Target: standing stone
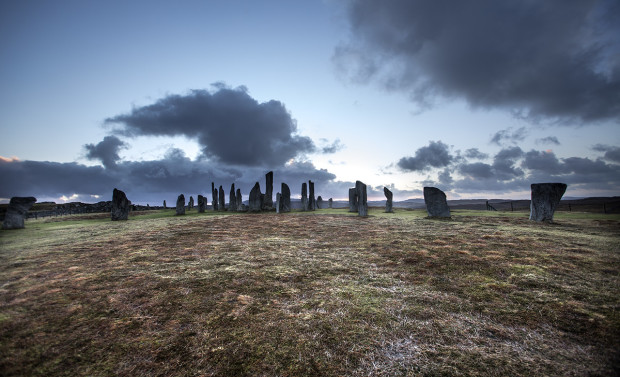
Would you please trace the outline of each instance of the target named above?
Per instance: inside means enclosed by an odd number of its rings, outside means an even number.
[[[386,207],[385,212],[388,213],[392,213],[393,211],[393,193],[386,187],[384,187],[384,194],[386,197]]]
[[[179,194],[176,204],[176,215],[185,215],[185,198],[183,194],[181,194],[180,196]]]
[[[224,211],[226,210],[225,205],[225,194],[222,186],[219,186],[219,199],[218,210],[220,211]]]
[[[307,185],[304,181],[304,183],[302,183],[301,193],[301,197],[302,211],[307,211],[308,209],[308,202],[307,189]]]
[[[242,197],[240,189],[237,189],[236,192],[236,201],[237,207],[236,205],[237,211],[242,211],[244,206],[242,201]]]
[[[212,182],[212,207],[213,211],[217,211],[218,209],[218,192],[216,188],[215,187],[214,182]]]
[[[447,204],[446,196],[444,192],[438,188],[432,187],[424,187],[423,192],[428,215],[430,217],[439,217],[448,218],[451,216],[449,208]]]
[[[356,190],[358,213],[359,216],[364,216],[364,217],[368,215],[367,198],[367,186],[360,181],[356,181]]]
[[[314,182],[313,182],[309,180],[309,186],[308,184],[309,189],[308,206],[308,207],[310,211],[314,211],[316,208],[316,202],[314,188]]]
[[[266,210],[272,210],[273,208],[273,172],[271,171],[266,174],[266,191],[264,195],[263,205],[263,209]]]
[[[285,213],[290,212],[291,210],[291,206],[290,189],[288,185],[285,183],[281,183],[281,188],[280,211],[280,212]]]
[[[567,185],[563,183],[540,183],[536,184],[531,184],[531,194],[530,219],[539,222],[552,222],[555,210],[567,188]]]
[[[194,201],[193,196],[190,196],[188,204],[188,210],[192,210],[194,206]]]
[[[127,220],[131,204],[131,202],[127,199],[126,194],[122,191],[114,188],[113,193],[111,213],[111,220],[114,221],[123,220]]]
[[[329,198],[328,203],[328,208],[331,209],[333,208],[333,199],[331,198]]]
[[[318,196],[316,202],[316,207],[317,209],[321,209],[323,205],[323,200],[321,196]]]
[[[167,209],[166,200],[163,200],[163,208],[166,209]]]
[[[250,193],[249,200],[249,211],[252,212],[260,212],[262,207],[261,198],[262,194],[260,190],[260,186],[258,182],[256,182]]]
[[[206,209],[207,205],[207,198],[201,195],[198,195],[198,200],[197,198],[198,204],[198,212],[200,213],[204,213]]]
[[[358,201],[356,188],[350,188],[349,191],[349,212],[358,212]]]
[[[32,197],[12,197],[9,203],[2,226],[2,229],[21,229],[25,227],[24,223],[24,219],[26,218],[28,211],[37,200],[36,198]]]
[[[229,211],[237,211],[236,195],[235,191],[235,187],[234,183],[232,183],[231,188],[229,195]]]
[[[275,209],[276,207],[276,213],[280,214],[281,204],[281,193],[278,192],[276,195],[276,204]]]

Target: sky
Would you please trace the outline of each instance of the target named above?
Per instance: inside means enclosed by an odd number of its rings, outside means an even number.
[[[233,182],[246,198],[257,180],[264,192],[265,172],[274,171],[274,194],[287,182],[294,198],[300,196],[302,182],[315,181],[315,192],[324,198],[345,199],[357,179],[368,185],[368,199],[384,200],[383,186],[393,190],[395,201],[422,197],[423,186],[439,187],[451,199],[486,198],[529,199],[531,183],[567,182],[566,197],[620,196],[620,3],[612,0],[523,0],[456,0],[176,1],[29,1],[0,2],[0,203],[14,196],[35,196],[40,201],[111,201],[113,187],[123,190],[133,203],[174,203],[178,194],[210,196],[211,182],[228,192]]]

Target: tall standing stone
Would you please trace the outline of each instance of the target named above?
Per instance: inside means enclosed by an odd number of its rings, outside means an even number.
[[[356,181],[356,190],[358,213],[359,216],[364,216],[364,217],[368,215],[367,196],[367,186],[360,181]]]
[[[307,185],[304,181],[304,183],[302,183],[301,194],[301,199],[302,211],[307,211],[308,209],[308,202],[307,189]]]
[[[393,193],[386,187],[384,187],[384,194],[386,197],[386,207],[385,212],[388,213],[392,213],[393,211]]]
[[[313,212],[316,208],[316,203],[314,187],[314,182],[313,182],[309,180],[308,185],[309,190],[308,203],[308,209]]]
[[[232,183],[231,188],[229,195],[229,211],[237,211],[237,205],[236,198],[235,187],[234,183]]]
[[[220,211],[224,211],[226,210],[225,205],[225,194],[222,186],[219,186],[219,197],[218,210]]]
[[[275,207],[276,209],[276,213],[278,213],[278,215],[281,211],[281,194],[279,191],[276,195],[276,203]]]
[[[358,212],[358,201],[356,188],[350,188],[349,191],[349,212]]]
[[[316,200],[316,208],[318,209],[322,209],[323,204],[323,200],[321,196],[318,196]]]
[[[2,229],[21,229],[25,227],[24,222],[25,219],[29,210],[32,206],[37,200],[35,197],[11,197],[5,216],[4,220],[2,224]]]
[[[176,215],[185,215],[185,198],[183,194],[180,194],[177,199],[176,206]]]
[[[257,181],[254,186],[250,192],[249,201],[249,211],[252,212],[260,212],[262,207],[262,202],[261,198],[263,195],[260,190],[260,185]]]
[[[243,210],[243,206],[241,190],[239,189],[236,190],[236,195],[237,211],[241,211]]]
[[[131,202],[127,199],[126,194],[122,191],[114,188],[113,193],[111,213],[111,220],[114,221],[123,220],[127,220],[131,205]]]
[[[331,209],[333,208],[333,199],[331,198],[329,198],[328,203],[328,208]]]
[[[444,192],[438,188],[432,187],[424,187],[423,192],[428,215],[430,217],[437,217],[448,218],[451,216],[449,208],[447,204],[446,196]]]
[[[217,211],[218,209],[218,200],[219,200],[218,196],[218,192],[215,186],[214,182],[212,182],[212,207],[213,211]]]
[[[273,208],[273,171],[269,171],[265,176],[266,182],[266,191],[264,195],[263,202],[263,209],[266,210],[272,210]]]
[[[567,188],[567,185],[563,183],[538,183],[536,184],[531,184],[531,194],[530,219],[539,222],[552,222],[555,210],[559,203]]]
[[[166,200],[163,200],[163,208],[166,209],[167,209],[167,207]]]
[[[290,212],[291,210],[291,195],[289,186],[285,183],[281,183],[281,193],[280,208],[280,212],[285,213]]]
[[[200,213],[204,213],[207,207],[207,198],[201,195],[198,195],[197,199],[198,205],[198,212]]]
[[[194,206],[194,201],[193,196],[190,196],[188,204],[188,210],[192,210]]]

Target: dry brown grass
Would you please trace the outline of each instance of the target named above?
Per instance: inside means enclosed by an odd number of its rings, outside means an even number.
[[[620,344],[620,227],[617,220],[563,219],[552,225],[531,223],[522,217],[488,216],[459,211],[450,222],[424,219],[421,211],[410,211],[360,218],[336,210],[321,214],[197,215],[183,217],[137,218],[121,223],[92,219],[58,222],[30,221],[26,230],[0,233],[0,375],[219,375],[256,375],[279,376],[320,375],[374,376],[505,375],[521,376],[544,375],[617,375]]]

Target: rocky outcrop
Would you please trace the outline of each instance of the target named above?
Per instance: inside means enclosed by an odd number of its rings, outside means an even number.
[[[11,197],[2,225],[2,229],[21,229],[25,227],[24,222],[29,210],[32,206],[37,200],[35,197]]]
[[[207,205],[207,198],[201,195],[198,195],[197,199],[198,205],[198,211],[199,213],[203,213],[206,211]]]
[[[438,188],[432,187],[424,187],[423,192],[428,215],[430,217],[448,218],[451,216],[449,208],[447,204],[446,196],[444,192]]]
[[[309,202],[308,204],[307,188],[307,184],[304,182],[303,184],[302,182],[301,195],[301,199],[302,211],[308,211],[309,207],[308,206]]]
[[[274,205],[273,200],[273,172],[271,171],[265,175],[266,181],[266,191],[263,198],[262,209],[265,210],[272,210]]]
[[[176,215],[185,215],[185,198],[183,194],[180,194],[177,199],[176,206]]]
[[[289,186],[285,183],[282,183],[281,186],[280,213],[286,213],[291,211],[291,195]]]
[[[262,208],[262,199],[263,195],[260,190],[260,185],[257,181],[254,186],[250,192],[249,199],[249,204],[248,202],[250,212],[260,212]]]
[[[360,181],[356,181],[356,186],[355,190],[356,190],[357,201],[358,215],[364,217],[368,215],[367,196],[367,186]]]
[[[386,203],[385,212],[388,213],[392,213],[393,211],[393,193],[386,187],[384,187],[384,194],[386,197]]]
[[[559,203],[567,188],[567,185],[563,183],[539,183],[535,184],[531,184],[530,220],[541,222],[552,222],[555,210]]]
[[[111,219],[113,221],[123,220],[127,220],[131,205],[131,202],[127,199],[126,194],[122,191],[115,188],[114,187],[112,200]]]

